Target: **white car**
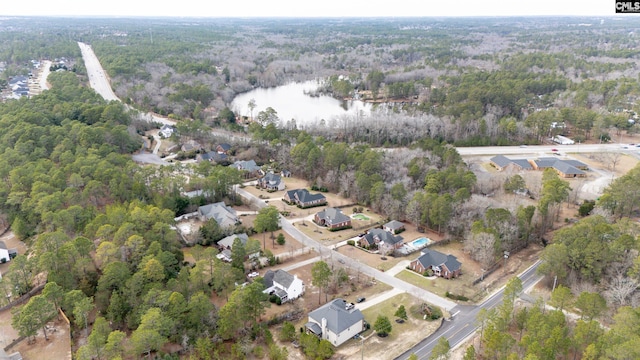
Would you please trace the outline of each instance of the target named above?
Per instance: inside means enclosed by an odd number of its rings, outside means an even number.
[[[259,276],[259,273],[257,272],[252,272],[247,275],[250,278],[254,278]]]

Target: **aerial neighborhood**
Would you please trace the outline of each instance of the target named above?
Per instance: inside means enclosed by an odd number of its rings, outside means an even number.
[[[627,18],[411,18],[314,19],[276,18],[8,18],[0,19],[0,232],[0,329],[4,341],[0,359],[403,359],[640,359],[640,164],[640,81],[637,71],[640,26]]]

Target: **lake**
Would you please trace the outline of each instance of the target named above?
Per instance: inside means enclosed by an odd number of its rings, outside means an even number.
[[[327,125],[333,124],[331,120],[345,115],[352,116],[368,116],[372,108],[371,104],[356,100],[350,101],[342,101],[325,95],[313,96],[306,95],[304,91],[312,91],[318,88],[318,81],[299,82],[272,88],[258,88],[246,93],[240,94],[235,97],[230,107],[233,111],[242,116],[251,116],[251,112],[248,106],[249,100],[254,99],[256,106],[252,113],[255,118],[260,111],[264,111],[268,107],[273,108],[277,113],[283,126],[293,118],[298,127],[317,124],[324,118]]]

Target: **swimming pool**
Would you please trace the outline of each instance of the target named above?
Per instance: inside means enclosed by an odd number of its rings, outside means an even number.
[[[430,239],[423,237],[415,240],[410,243],[413,246],[417,248],[423,247],[429,244],[431,241]]]

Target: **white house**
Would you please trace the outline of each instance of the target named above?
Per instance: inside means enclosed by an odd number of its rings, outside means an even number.
[[[343,299],[336,299],[309,313],[308,317],[308,321],[305,326],[308,332],[314,333],[322,339],[326,339],[334,346],[339,346],[364,330],[364,318],[361,312],[353,307]]]
[[[159,134],[161,134],[163,138],[169,138],[174,133],[175,129],[172,125],[170,125],[164,124],[159,131]]]
[[[293,275],[283,270],[278,270],[274,272],[268,269],[263,278],[264,280],[265,289],[263,292],[271,295],[275,295],[280,299],[282,303],[296,299],[304,294],[305,290],[304,282],[295,275]]]
[[[8,249],[6,244],[2,241],[0,241],[0,262],[3,263],[8,262],[14,257],[18,254],[17,253],[14,249]]]

